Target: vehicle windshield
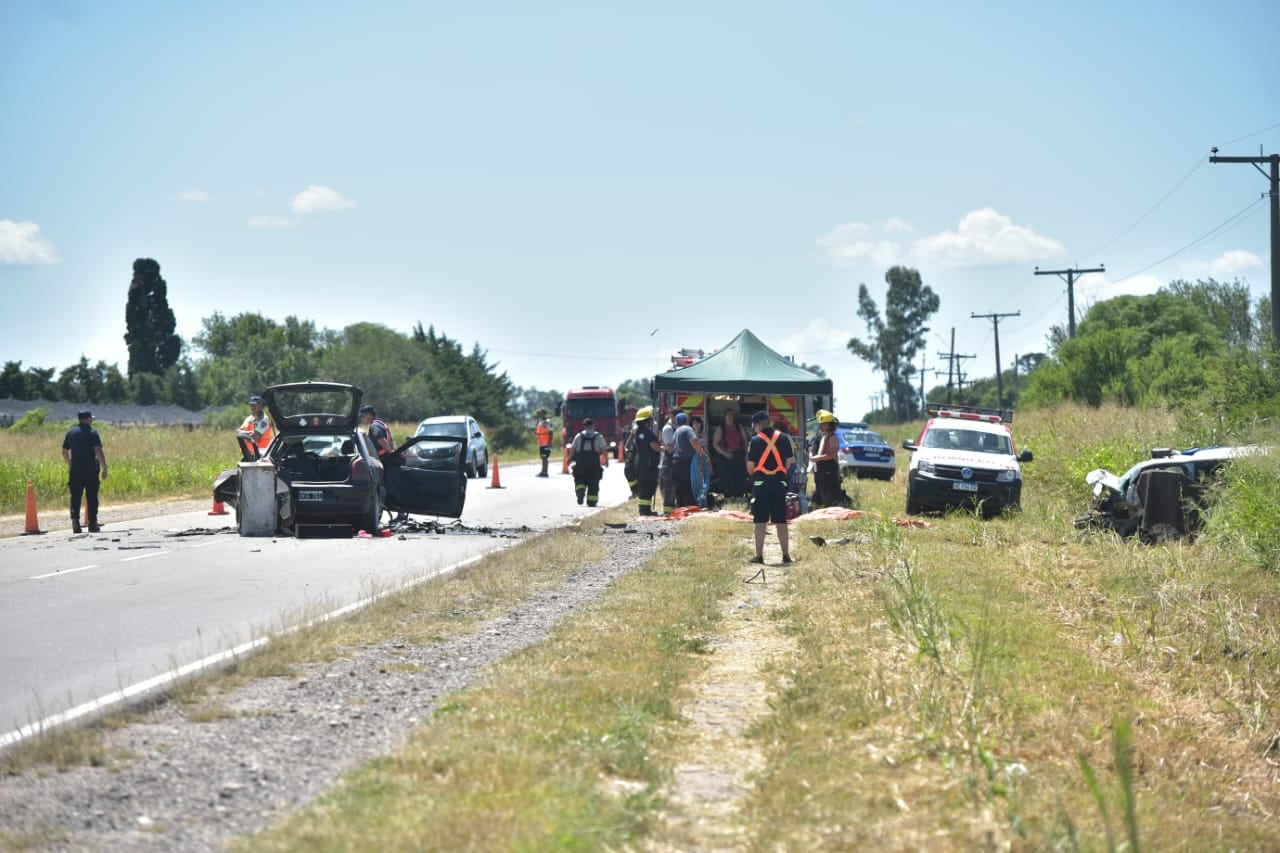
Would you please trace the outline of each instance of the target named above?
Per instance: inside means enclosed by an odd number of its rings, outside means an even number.
[[[594,418],[611,418],[616,417],[615,401],[610,398],[580,398],[566,401],[563,410],[565,418],[571,419]]]
[[[416,432],[416,435],[444,435],[455,436],[464,438],[468,437],[465,422],[461,421],[446,421],[440,422],[421,423]]]
[[[967,429],[945,429],[932,428],[925,434],[924,447],[950,449],[1008,455],[1012,453],[1009,436]]]

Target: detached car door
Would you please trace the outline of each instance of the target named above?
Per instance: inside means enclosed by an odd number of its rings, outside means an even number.
[[[385,506],[392,511],[460,518],[465,505],[467,440],[464,436],[434,435],[411,436],[397,451],[403,459],[403,465],[384,464],[386,489]]]

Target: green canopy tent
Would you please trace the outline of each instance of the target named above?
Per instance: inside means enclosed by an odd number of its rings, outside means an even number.
[[[801,462],[798,487],[804,493],[804,472],[807,455],[802,433],[806,424],[820,406],[830,408],[833,391],[833,382],[795,364],[767,346],[747,328],[724,347],[692,365],[657,375],[653,385],[661,410],[667,413],[674,405],[682,405],[687,413],[703,415],[708,440],[727,408],[735,408],[741,416],[740,422],[750,429],[750,415],[759,410],[767,410],[778,420],[788,422],[794,435],[802,437],[795,444]]]

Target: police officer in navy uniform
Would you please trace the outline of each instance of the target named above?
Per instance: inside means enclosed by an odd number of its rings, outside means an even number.
[[[92,533],[99,532],[99,474],[104,481],[109,474],[99,433],[92,426],[93,416],[89,410],[81,410],[78,414],[78,424],[67,432],[62,445],[62,456],[69,467],[70,513],[73,533],[81,533],[80,510],[82,494],[87,502],[88,530]]]
[[[754,525],[755,556],[751,559],[752,563],[763,564],[763,546],[768,524],[774,523],[782,554],[782,564],[790,564],[786,498],[789,482],[789,470],[794,460],[794,452],[789,438],[784,432],[773,428],[770,417],[766,411],[758,411],[753,415],[752,424],[757,434],[750,440],[746,458],[748,476],[752,485],[750,502]]]

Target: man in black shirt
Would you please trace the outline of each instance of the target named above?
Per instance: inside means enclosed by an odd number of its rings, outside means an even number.
[[[104,481],[109,474],[99,433],[92,426],[93,417],[89,409],[78,412],[78,424],[67,432],[62,445],[62,454],[69,467],[70,511],[73,533],[81,533],[80,510],[82,494],[87,501],[88,531],[94,533],[100,530],[98,515],[99,505],[99,473]]]
[[[752,483],[751,506],[754,524],[755,555],[750,562],[763,564],[763,549],[768,523],[774,523],[782,554],[782,563],[786,565],[792,562],[789,552],[786,497],[789,484],[789,470],[794,460],[794,453],[789,437],[780,430],[775,430],[767,412],[761,411],[753,415],[752,422],[756,434],[749,442],[746,458],[748,475]]]

